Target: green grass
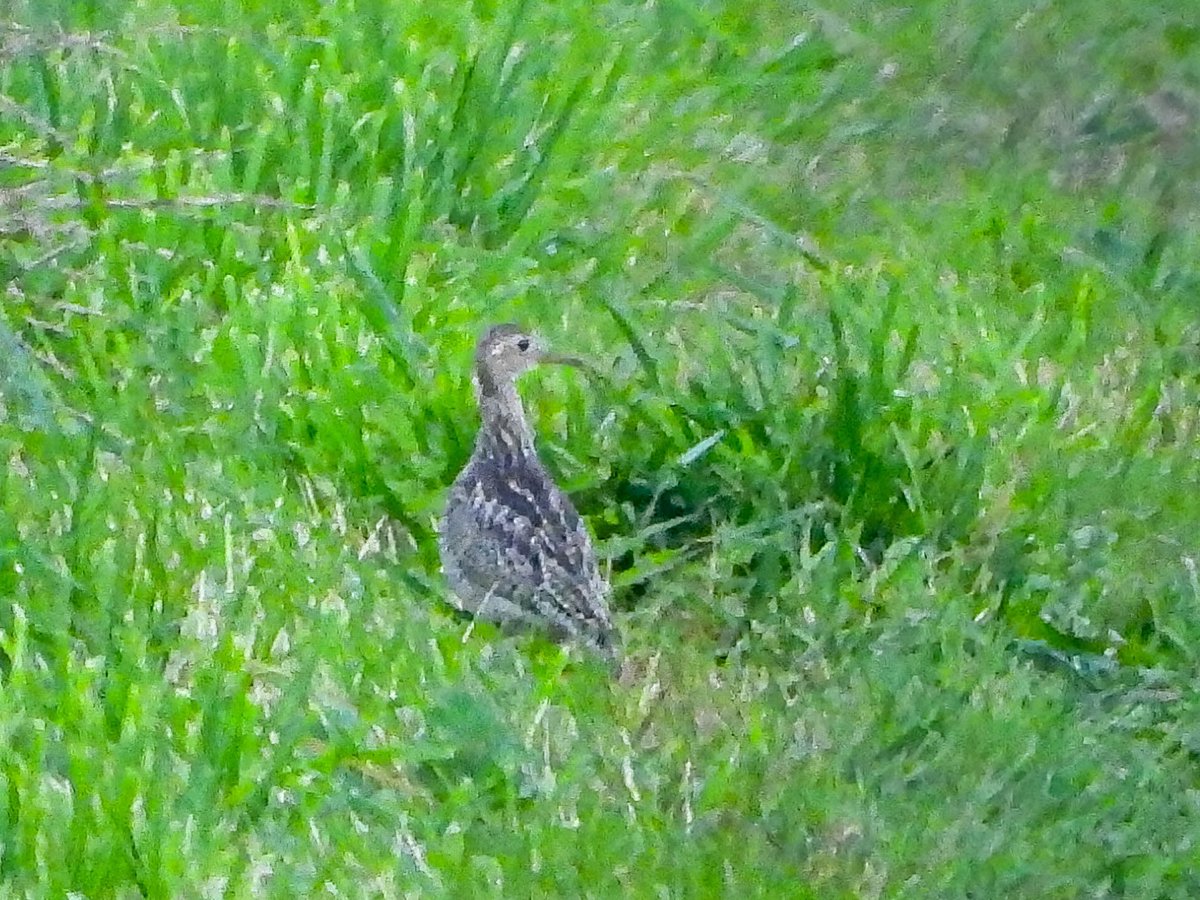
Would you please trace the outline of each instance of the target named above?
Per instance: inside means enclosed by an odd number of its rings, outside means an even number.
[[[1200,30],[1176,4],[1114,1],[1084,17],[1060,4],[691,3],[203,2],[18,2],[0,32],[0,831],[3,896],[631,896],[1192,897],[1200,893],[1200,710],[1194,691],[1200,650],[1198,225]],[[449,614],[431,535],[443,492],[472,446],[469,350],[485,324],[511,318],[531,324],[562,349],[591,355],[607,378],[545,372],[526,380],[545,456],[603,542],[634,675],[619,685],[597,664],[532,637],[508,639]]]

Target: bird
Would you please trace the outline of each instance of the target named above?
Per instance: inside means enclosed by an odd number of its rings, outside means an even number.
[[[614,663],[620,660],[619,640],[609,608],[609,585],[601,573],[590,533],[568,496],[558,486],[537,455],[534,433],[517,390],[517,378],[539,364],[554,363],[589,368],[580,358],[552,353],[535,333],[513,323],[488,327],[476,344],[472,382],[481,419],[472,454],[450,488],[438,529],[439,554],[454,606],[476,618],[490,621],[509,629],[539,628],[561,643],[581,644]]]

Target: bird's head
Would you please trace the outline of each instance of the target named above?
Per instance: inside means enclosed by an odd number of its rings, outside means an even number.
[[[549,363],[583,366],[582,360],[572,357],[550,352],[539,337],[521,326],[509,324],[492,326],[480,339],[477,345],[475,358],[477,377],[481,387],[490,386],[494,389],[504,384],[511,384],[521,375],[538,364]]]

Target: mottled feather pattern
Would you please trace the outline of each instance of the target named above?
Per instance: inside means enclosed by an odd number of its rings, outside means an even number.
[[[535,452],[532,434],[515,387],[515,378],[539,360],[540,347],[533,338],[513,326],[498,326],[485,335],[477,348],[475,383],[482,420],[473,455],[451,487],[438,539],[444,572],[462,610],[500,623],[517,622],[546,626],[555,636],[581,640],[607,654],[616,654],[616,637],[607,607],[608,585],[601,574],[586,526],[567,496],[557,487]]]
[[[490,604],[504,599],[523,610],[536,609],[535,618],[545,619],[568,633],[595,642],[594,632],[612,628],[607,611],[593,599],[608,593],[583,522],[566,496],[555,486],[536,458],[499,466],[477,458],[468,465],[454,485],[443,530],[443,558],[455,557],[457,571],[446,570],[459,599],[483,598],[491,592]],[[482,617],[502,620],[511,616],[510,603],[498,603],[491,612],[483,608]]]

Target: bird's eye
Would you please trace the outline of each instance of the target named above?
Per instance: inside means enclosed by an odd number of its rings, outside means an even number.
[[[530,340],[527,338],[521,338],[517,343],[518,349],[523,352],[528,350],[530,346]]]

